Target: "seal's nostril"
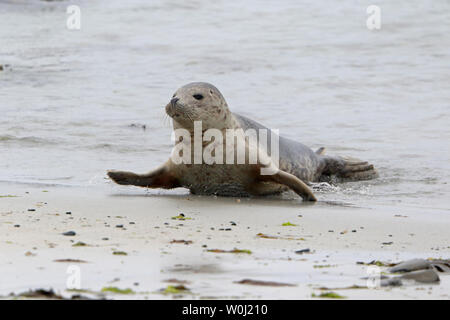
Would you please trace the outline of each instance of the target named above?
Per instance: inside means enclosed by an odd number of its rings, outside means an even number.
[[[176,101],[179,101],[179,98],[172,98],[170,102],[172,106],[176,106],[174,105],[178,102]]]

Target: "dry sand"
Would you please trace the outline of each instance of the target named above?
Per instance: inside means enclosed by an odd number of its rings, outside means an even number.
[[[309,299],[323,292],[331,291],[347,298],[358,299],[399,299],[418,298],[450,299],[450,275],[440,274],[441,283],[432,285],[407,284],[401,287],[367,289],[344,289],[353,285],[366,286],[367,266],[356,263],[377,260],[388,262],[397,262],[413,258],[448,258],[450,251],[448,212],[411,209],[394,210],[390,208],[376,210],[320,201],[312,205],[290,200],[272,199],[241,199],[146,193],[142,189],[113,186],[106,189],[0,184],[0,272],[2,276],[0,294],[4,297],[37,288],[51,289],[67,298],[76,293],[67,290],[67,282],[74,265],[80,272],[82,296],[127,299],[167,299],[176,298],[199,299]],[[293,286],[254,285],[235,283],[244,279],[285,283]],[[189,291],[162,293],[161,289],[180,284],[168,279],[180,281]],[[129,294],[102,292],[105,287],[129,289]],[[213,249],[226,250],[245,250],[240,253],[209,252]],[[309,248],[310,253],[298,254],[294,251]],[[185,220],[172,219],[181,213],[185,215]],[[68,231],[76,231],[76,236],[61,235]],[[59,259],[77,259],[71,262],[55,262]],[[86,246],[73,246],[81,241]],[[282,226],[288,222],[295,226]],[[324,286],[333,290],[321,290]],[[114,254],[121,251],[127,255]]]

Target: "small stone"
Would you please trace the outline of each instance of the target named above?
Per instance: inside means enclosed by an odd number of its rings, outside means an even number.
[[[32,208],[27,210],[30,212],[33,212],[37,210]]]
[[[121,224],[117,225],[116,224],[116,228],[123,228],[123,225]]]
[[[401,280],[397,277],[393,278],[385,279],[383,279],[380,281],[380,285],[383,287],[388,287],[390,286],[395,287],[402,286],[403,284]]]
[[[65,215],[71,215],[73,213],[69,211],[65,213],[67,214]]]
[[[310,253],[310,249],[308,248],[304,249],[303,249],[295,251],[296,254]]]
[[[62,233],[62,235],[67,236],[75,236],[76,234],[76,232],[74,231],[69,231]]]
[[[440,280],[439,276],[435,270],[431,269],[426,269],[428,270],[418,270],[407,273],[401,276],[402,279],[414,280],[421,283],[432,283],[439,282]]]
[[[109,238],[105,237],[101,239],[105,241],[109,240]]]
[[[424,259],[413,259],[402,262],[396,265],[390,269],[389,268],[389,272],[393,273],[404,272],[409,272],[419,270],[427,269],[431,268],[431,266],[430,262]]]
[[[14,227],[19,228],[20,226],[21,225],[18,224],[14,225]]]

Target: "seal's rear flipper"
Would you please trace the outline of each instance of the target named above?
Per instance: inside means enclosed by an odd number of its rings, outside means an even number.
[[[332,180],[332,176],[342,181],[351,181],[368,180],[373,179],[378,177],[378,174],[376,170],[373,165],[368,163],[367,161],[363,161],[355,158],[338,156],[336,157],[324,157],[326,164],[321,176],[320,180],[325,181]]]

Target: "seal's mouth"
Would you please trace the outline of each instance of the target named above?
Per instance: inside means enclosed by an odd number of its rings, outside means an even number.
[[[177,112],[178,107],[177,106],[177,102],[180,100],[177,98],[173,98],[166,106],[166,112],[169,116],[173,118],[174,117],[178,117],[179,115]]]
[[[178,98],[173,98],[166,106],[166,111],[167,115],[173,119],[180,120],[184,120],[193,121],[191,112],[181,103],[180,103]]]

